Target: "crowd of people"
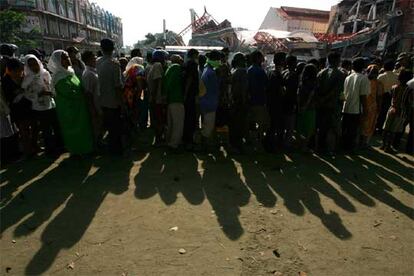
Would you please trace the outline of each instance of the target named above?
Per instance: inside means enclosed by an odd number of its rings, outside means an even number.
[[[146,53],[145,60],[140,49],[131,50],[130,57],[114,57],[115,44],[112,40],[103,38],[99,55],[91,51],[80,52],[76,47],[54,51],[46,63],[41,52],[33,50],[21,60],[13,57],[13,48],[8,45],[1,45],[1,162],[11,162],[23,157],[29,158],[43,150],[47,156],[55,157],[66,151],[75,156],[104,151],[116,155],[122,155],[137,135],[151,129],[154,134],[154,146],[166,146],[173,152],[192,151],[212,152],[221,142],[218,138],[228,137],[226,145],[230,153],[241,154],[254,150],[274,153],[293,148],[306,152],[315,151],[333,155],[340,151],[350,152],[369,147],[374,134],[382,134],[382,150],[392,153],[399,149],[409,153],[413,152],[413,120],[414,98],[413,59],[408,53],[401,53],[397,59],[368,59],[360,57],[350,60],[341,60],[340,53],[332,52],[324,59],[299,62],[295,56],[282,52],[274,53],[272,67],[265,66],[265,56],[259,51],[230,54],[227,49],[211,51],[205,54],[193,49],[188,50],[184,57],[158,49]],[[409,129],[406,146],[402,148],[401,141],[408,125]]]

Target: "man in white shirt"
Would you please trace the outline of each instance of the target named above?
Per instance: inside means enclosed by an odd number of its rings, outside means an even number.
[[[381,108],[378,115],[376,127],[378,133],[381,133],[388,110],[391,104],[391,93],[392,87],[398,84],[398,75],[393,72],[394,66],[394,60],[389,60],[384,63],[384,67],[385,72],[379,75],[378,78],[379,82],[383,85],[384,89],[384,93],[381,98],[382,103]]]
[[[97,72],[96,67],[96,58],[95,54],[91,51],[85,51],[82,55],[82,60],[86,66],[82,76],[82,81],[84,89],[90,115],[94,138],[95,147],[98,145],[102,130],[101,131],[102,123],[102,111],[99,105],[99,98],[100,94],[99,87],[99,81]]]
[[[365,67],[365,60],[361,58],[358,58],[353,61],[353,72],[345,79],[344,88],[344,95],[343,113],[342,130],[344,146],[345,150],[351,151],[355,149],[360,119],[361,115],[363,116],[366,111],[366,97],[370,92],[370,82],[367,76],[362,73]]]

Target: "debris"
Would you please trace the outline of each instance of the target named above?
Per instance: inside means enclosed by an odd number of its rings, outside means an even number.
[[[179,253],[182,254],[186,254],[187,251],[185,249],[181,248],[180,250],[179,248]]]
[[[78,257],[80,257],[80,253],[78,252],[77,252],[74,254]]]
[[[230,261],[230,258],[226,258],[226,261]]]
[[[123,276],[127,276],[127,273],[124,272],[120,275]]]
[[[382,223],[382,221],[380,220],[375,220],[374,223],[373,227],[377,227],[381,225]]]
[[[390,239],[395,240],[398,238],[394,235],[392,235],[391,234]]]
[[[277,271],[276,270],[273,274],[273,275],[278,276],[282,276],[283,274],[281,272]]]
[[[271,212],[270,213],[274,215],[278,213],[278,210],[271,210]]]
[[[172,227],[168,230],[171,231],[175,231],[173,232],[178,231],[178,227],[176,226],[174,227]]]
[[[274,255],[278,258],[280,258],[280,252],[279,254],[278,249],[274,249],[273,252]]]
[[[215,211],[213,210],[210,212],[213,214],[215,214]]]
[[[72,262],[68,264],[67,268],[73,270],[75,268],[75,264],[72,260]]]
[[[263,256],[266,254],[263,252],[259,252],[260,255]]]
[[[297,274],[300,276],[307,276],[307,273],[302,271],[301,271]]]
[[[16,239],[15,241],[13,238],[12,243],[16,243]]]
[[[9,273],[10,272],[12,268],[10,267],[6,267],[5,271],[6,269],[6,273]]]
[[[244,262],[244,259],[241,257],[236,257],[236,259],[242,261],[240,262]]]

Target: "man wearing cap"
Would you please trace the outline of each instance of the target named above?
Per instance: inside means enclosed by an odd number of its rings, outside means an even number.
[[[67,51],[70,58],[72,64],[72,68],[74,69],[76,76],[80,79],[82,79],[82,76],[85,69],[85,65],[82,61],[79,54],[79,50],[78,48],[74,46],[71,46],[67,48]]]
[[[114,59],[112,58],[112,54],[115,48],[114,42],[109,39],[103,39],[101,42],[101,47],[103,55],[97,62],[97,70],[99,82],[100,95],[99,98],[99,103],[102,109],[103,115],[103,120],[104,128],[108,131],[109,149],[112,154],[122,154],[122,143],[121,139],[122,123],[121,119],[122,87],[121,71],[119,63]]]

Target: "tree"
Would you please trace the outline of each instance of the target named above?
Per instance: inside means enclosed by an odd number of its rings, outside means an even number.
[[[22,31],[26,18],[26,16],[22,13],[11,10],[4,10],[0,12],[0,42],[5,43],[10,43],[15,44],[20,47],[27,48],[32,48],[37,47],[37,40],[40,34],[40,30],[34,29],[29,32],[31,33],[25,33]]]
[[[21,13],[10,10],[5,10],[0,12],[0,41],[7,43],[16,43],[20,41],[21,32],[21,28],[25,20],[25,15]]]

